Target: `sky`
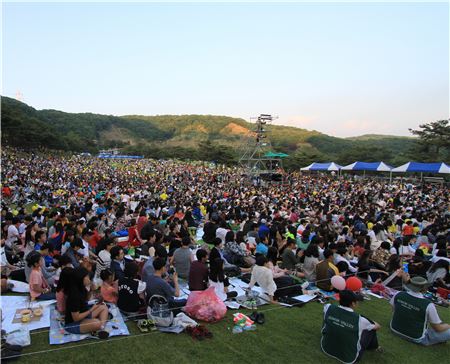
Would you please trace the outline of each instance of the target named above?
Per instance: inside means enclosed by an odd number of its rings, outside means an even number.
[[[23,101],[38,109],[56,109],[68,112],[90,112],[115,115],[198,114],[228,115],[246,119],[264,113],[278,116],[276,123],[304,128],[343,137],[371,134],[410,135],[408,129],[435,120],[449,118],[449,3],[168,3],[6,3],[2,5],[2,96],[16,97],[19,91]]]

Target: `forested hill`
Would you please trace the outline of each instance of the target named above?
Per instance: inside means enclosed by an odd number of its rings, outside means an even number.
[[[41,147],[78,152],[88,152],[95,153],[104,148],[119,147],[125,153],[135,153],[156,158],[173,158],[212,160],[230,163],[237,160],[241,148],[253,126],[242,119],[223,116],[203,115],[117,116],[88,113],[68,113],[55,110],[37,110],[14,99],[2,97],[1,109],[2,144],[25,148],[36,148]],[[268,127],[270,140],[275,151],[288,153],[290,157],[284,162],[287,167],[304,166],[314,161],[333,161],[343,164],[351,163],[356,160],[373,161],[383,161],[396,165],[411,160],[425,160],[426,156],[420,155],[414,138],[373,135],[351,138],[339,138],[326,135],[319,132],[292,127],[272,125]]]

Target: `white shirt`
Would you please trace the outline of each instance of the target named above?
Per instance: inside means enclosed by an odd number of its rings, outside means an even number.
[[[227,229],[223,228],[218,228],[216,231],[216,237],[221,239],[222,243],[225,243],[225,237],[228,231]]]
[[[427,322],[429,322],[433,324],[438,324],[442,323],[442,322],[437,312],[436,308],[434,304],[430,302],[427,307],[426,310],[426,314]],[[419,292],[415,292],[407,291],[408,294],[414,297],[420,298],[424,298],[423,294]],[[390,303],[393,307],[394,305],[394,301],[395,297],[399,292],[398,292],[391,298]]]
[[[357,268],[353,267],[348,260],[341,256],[342,255],[336,254],[334,261],[335,266],[336,265],[341,261],[343,261],[347,263],[348,264],[348,268],[352,273],[356,273],[357,272]]]
[[[273,279],[273,274],[272,270],[266,267],[262,266],[255,265],[252,270],[251,279],[249,286],[251,289],[257,282],[263,291],[272,297],[277,289],[277,287]]]
[[[9,265],[5,252],[5,248],[6,247],[2,246],[0,248],[0,265],[1,267],[5,267]]]
[[[11,245],[12,243],[20,238],[18,230],[15,225],[11,225],[8,227],[7,234],[7,238],[5,242],[6,246],[11,247]]]
[[[83,245],[84,247],[78,250],[78,253],[84,257],[89,257],[89,243],[82,239]]]

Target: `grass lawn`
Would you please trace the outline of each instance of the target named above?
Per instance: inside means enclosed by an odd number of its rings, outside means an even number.
[[[301,308],[278,308],[278,306],[263,306],[260,311],[265,311],[266,323],[258,327],[256,331],[232,335],[232,313],[238,311],[229,311],[226,318],[218,323],[207,325],[215,337],[199,342],[183,333],[178,335],[155,332],[141,334],[134,323],[127,323],[132,335],[128,337],[118,337],[105,341],[89,340],[61,346],[49,346],[48,332],[32,334],[32,345],[26,349],[25,353],[48,350],[52,351],[23,357],[19,362],[40,363],[126,363],[146,362],[159,363],[292,363],[337,363],[320,351],[320,335],[323,305],[313,302]],[[407,342],[395,336],[390,332],[389,325],[391,310],[387,301],[374,298],[359,304],[358,311],[381,324],[382,328],[378,336],[380,345],[385,349],[385,353],[365,352],[362,363],[444,363],[449,357],[450,343],[429,347],[424,347]],[[446,322],[450,322],[450,310],[438,307],[441,319]]]

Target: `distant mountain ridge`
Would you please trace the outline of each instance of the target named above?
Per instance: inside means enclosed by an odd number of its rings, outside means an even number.
[[[211,115],[163,115],[149,116],[137,115],[117,116],[88,113],[68,113],[56,110],[38,110],[12,98],[2,97],[2,140],[3,144],[29,148],[43,147],[78,152],[88,151],[95,153],[104,148],[119,147],[126,153],[139,153],[150,157],[204,159],[215,158],[231,164],[237,160],[242,146],[247,144],[254,125],[240,118]],[[331,136],[318,132],[289,126],[271,125],[266,129],[274,150],[289,154],[285,164],[292,167],[306,165],[314,161],[333,161],[343,164],[350,163],[356,160],[375,161],[383,160],[388,163],[397,164],[404,163],[414,156],[415,138],[370,134],[357,137],[341,138]]]

